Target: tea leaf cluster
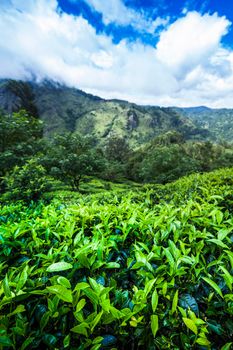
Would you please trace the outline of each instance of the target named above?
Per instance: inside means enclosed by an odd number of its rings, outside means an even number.
[[[233,169],[227,169],[204,175],[193,175],[168,185],[146,186],[130,192],[109,192],[104,196],[100,194],[79,197],[74,204],[54,201],[47,206],[42,202],[35,205],[25,206],[19,203],[1,207],[0,224],[0,349],[92,349],[230,349],[232,345],[233,325],[232,317],[233,313],[232,274],[233,266],[232,240],[233,222],[232,211]]]

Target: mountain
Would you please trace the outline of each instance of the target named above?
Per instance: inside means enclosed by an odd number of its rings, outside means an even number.
[[[233,109],[211,109],[206,107],[200,106],[202,107],[182,108],[175,108],[174,110],[178,113],[184,117],[191,119],[198,128],[202,128],[209,132],[209,136],[212,141],[224,141],[233,142]]]
[[[169,131],[174,130],[181,133],[185,139],[192,139],[203,140],[215,138],[216,123],[212,122],[213,118],[217,118],[217,110],[212,118],[211,110],[202,107],[195,109],[166,108],[149,106],[141,106],[124,101],[116,100],[106,100],[86,93],[80,90],[74,88],[70,88],[63,85],[47,81],[41,83],[6,80],[0,81],[0,108],[9,113],[23,108],[42,119],[45,124],[45,135],[49,136],[56,132],[61,133],[65,131],[77,131],[85,135],[93,135],[100,143],[104,143],[109,137],[121,137],[127,139],[131,147],[136,147],[146,143],[156,137]],[[202,117],[203,113],[208,116],[208,120],[207,124],[203,122]],[[219,125],[219,133],[224,134]],[[226,136],[230,138],[230,132]],[[215,127],[214,132],[211,130]]]

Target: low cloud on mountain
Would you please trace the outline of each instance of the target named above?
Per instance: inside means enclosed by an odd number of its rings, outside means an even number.
[[[158,43],[153,46],[138,40],[133,41],[124,39],[117,43],[113,39],[111,35],[98,32],[85,18],[73,15],[62,12],[56,0],[13,0],[9,1],[3,0],[0,5],[0,78],[31,79],[41,80],[50,79],[108,98],[120,98],[143,104],[188,106],[193,105],[207,105],[213,107],[233,107],[233,50],[222,45],[222,39],[229,30],[231,24],[228,19],[217,14],[201,14],[195,11],[187,12],[181,17],[170,23],[165,19],[158,17],[152,20],[142,13],[127,7],[122,1],[118,0],[115,7],[111,7],[112,1],[108,2],[108,6],[104,6],[102,1],[94,0],[85,0],[94,10],[102,13],[104,24],[112,23],[123,26],[130,24],[140,31],[157,30],[156,21],[158,25],[163,25],[163,29],[158,32]]]

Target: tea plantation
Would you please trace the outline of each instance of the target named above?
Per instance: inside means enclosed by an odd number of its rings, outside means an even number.
[[[89,195],[80,195],[68,201],[61,196],[50,203],[42,202],[27,206],[19,202],[0,207],[0,349],[67,349],[76,350],[89,349],[93,350],[104,349],[132,350],[143,349],[200,349],[225,350],[232,349],[233,325],[233,299],[232,288],[233,254],[232,250],[233,236],[233,168],[202,175],[192,175],[167,185],[147,185],[130,190],[125,188]]]

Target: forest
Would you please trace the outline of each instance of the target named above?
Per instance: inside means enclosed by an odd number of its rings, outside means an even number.
[[[21,110],[12,114],[7,114],[3,112],[0,116],[0,187],[3,198],[25,199],[30,200],[39,199],[48,189],[52,191],[58,182],[75,191],[79,191],[81,183],[93,177],[107,181],[118,182],[133,181],[141,184],[146,183],[165,184],[186,175],[214,170],[219,168],[230,167],[233,162],[233,145],[225,141],[220,143],[214,143],[210,141],[200,141],[186,140],[181,133],[173,130],[156,137],[151,141],[133,150],[126,139],[118,136],[109,137],[104,144],[100,145],[96,139],[90,136],[83,136],[77,132],[64,132],[60,134],[54,134],[49,138],[43,137],[43,123],[38,117],[32,116],[25,110]]]

